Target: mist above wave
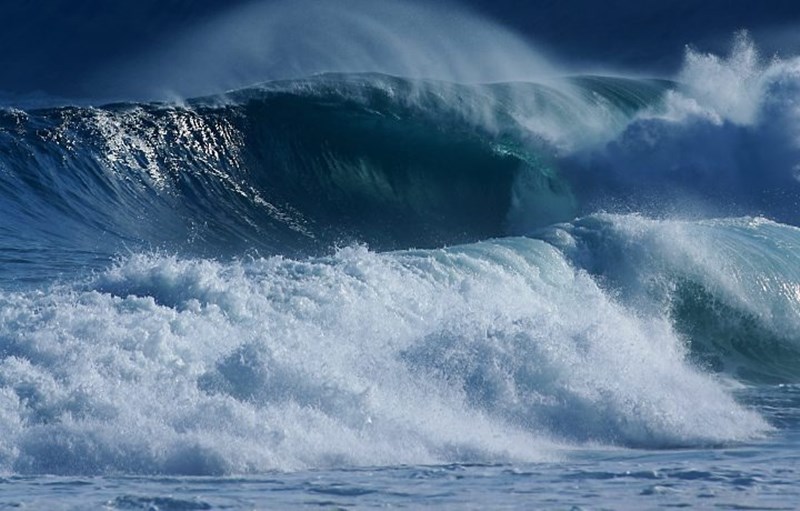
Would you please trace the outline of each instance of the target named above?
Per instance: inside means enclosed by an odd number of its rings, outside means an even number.
[[[555,74],[554,67],[523,37],[496,23],[472,13],[467,8],[446,3],[434,5],[411,1],[383,1],[347,0],[335,3],[306,0],[294,1],[253,1],[174,36],[170,42],[161,42],[158,47],[144,50],[134,63],[121,62],[98,73],[94,81],[138,97],[188,97],[244,87],[262,81],[303,77],[322,72],[380,72],[411,78],[431,78],[462,82],[474,82],[542,79]]]

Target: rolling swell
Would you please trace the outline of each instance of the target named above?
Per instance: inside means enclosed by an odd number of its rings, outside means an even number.
[[[525,163],[516,153],[497,151],[485,134],[456,124],[437,124],[407,108],[404,112],[390,111],[391,104],[374,109],[338,94],[312,95],[288,92],[240,93],[225,105],[196,104],[185,107],[150,105],[115,105],[98,109],[67,108],[32,112],[3,111],[2,209],[15,221],[5,226],[6,236],[19,238],[34,237],[35,243],[114,251],[120,241],[176,249],[216,250],[229,246],[298,253],[325,250],[336,242],[359,240],[390,248],[403,244],[424,246],[501,234],[515,175]]]

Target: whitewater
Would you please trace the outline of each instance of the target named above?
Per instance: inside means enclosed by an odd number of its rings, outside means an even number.
[[[515,35],[466,14],[452,19],[454,33],[480,29],[488,41],[482,66],[464,61],[472,43],[424,31],[415,43],[398,46],[395,32],[424,11],[421,6],[390,4],[334,15],[325,6],[307,13],[286,3],[270,9],[272,23],[291,27],[301,16],[336,21],[298,47],[268,46],[286,56],[264,82],[215,93],[231,84],[183,56],[199,43],[190,34],[155,59],[179,62],[171,74],[153,76],[142,59],[119,79],[149,84],[145,95],[172,91],[158,100],[124,100],[90,105],[3,103],[0,119],[0,508],[71,509],[244,509],[280,507],[615,508],[794,509],[798,500],[800,413],[800,58],[762,56],[747,33],[736,34],[727,56],[687,49],[682,71],[670,78],[558,71]],[[205,44],[215,47],[254,17],[249,9],[229,17]],[[273,60],[262,52],[245,54],[254,70]],[[325,46],[348,62],[317,58]],[[189,73],[188,90],[169,81]],[[379,21],[389,10],[396,15],[389,26]]]

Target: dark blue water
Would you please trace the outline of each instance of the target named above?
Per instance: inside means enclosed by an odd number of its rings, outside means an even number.
[[[369,71],[301,75],[192,99],[69,106],[58,100],[8,102],[0,116],[0,507],[147,509],[188,509],[286,507],[625,508],[793,509],[796,501],[800,362],[800,147],[797,143],[800,63],[792,57],[763,59],[747,35],[738,34],[728,55],[688,51],[681,72],[663,79],[561,73],[516,36],[465,13],[454,18],[454,27],[487,31],[487,58],[451,60],[445,76],[417,76],[437,67],[424,48],[455,55],[454,46],[427,35],[408,45],[389,45],[395,25],[421,12],[434,24],[440,11],[394,4],[335,17],[330,27],[351,34],[334,48],[350,58],[361,37],[376,38],[378,51],[357,56]],[[316,65],[311,37],[298,46],[296,72]],[[397,10],[393,21],[375,25],[381,9]],[[283,7],[280,20],[297,20],[295,8]],[[395,73],[375,64],[388,58]]]

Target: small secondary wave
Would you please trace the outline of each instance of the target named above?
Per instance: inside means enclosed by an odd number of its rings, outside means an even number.
[[[763,382],[797,382],[800,374],[800,229],[759,218],[747,218],[700,221],[654,220],[635,215],[595,215],[545,230],[540,235],[563,250],[573,262],[602,278],[604,284],[620,295],[622,301],[641,310],[644,315],[667,315],[689,345],[698,363],[710,370],[722,371],[748,381]]]

